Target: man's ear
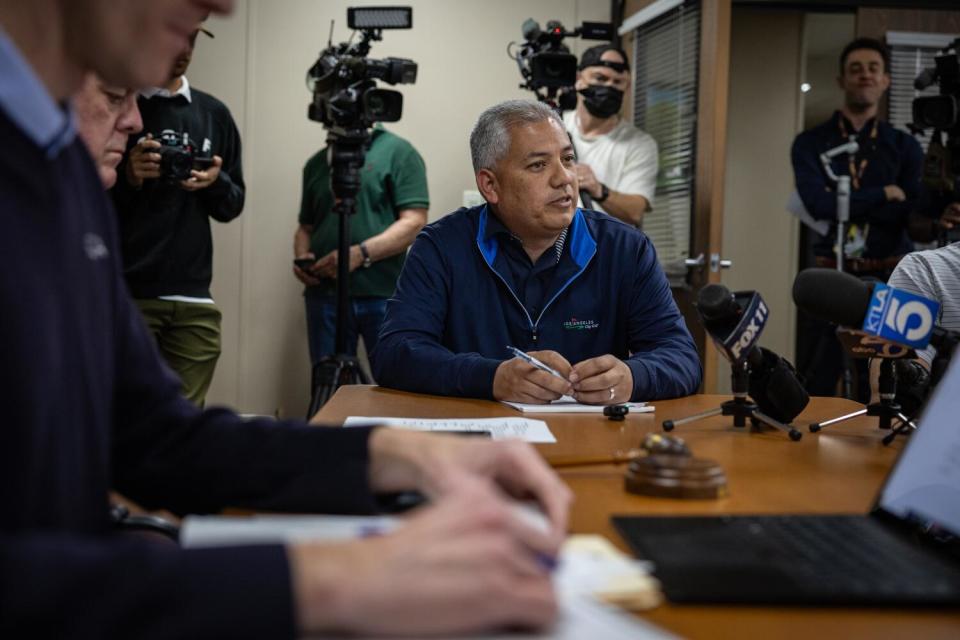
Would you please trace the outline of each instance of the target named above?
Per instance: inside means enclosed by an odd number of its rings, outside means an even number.
[[[841,90],[845,89],[844,85],[844,81],[843,74],[839,74],[841,75],[836,76],[836,81],[837,85]]]
[[[476,174],[476,181],[479,191],[487,202],[491,204],[497,204],[499,201],[499,185],[495,175],[490,169],[481,169]]]
[[[889,89],[891,82],[891,77],[888,72],[884,72],[882,76],[883,80],[881,81],[884,83],[883,90],[885,93]]]
[[[576,74],[576,78],[575,82],[574,89],[578,91],[584,88],[588,85],[583,77],[582,71],[578,70]]]

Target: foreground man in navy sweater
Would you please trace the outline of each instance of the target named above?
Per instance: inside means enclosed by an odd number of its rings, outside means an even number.
[[[675,304],[651,242],[639,231],[607,215],[576,208],[578,186],[574,151],[560,119],[550,107],[534,102],[513,100],[491,107],[480,116],[469,141],[478,186],[488,205],[454,213],[423,229],[413,245],[386,315],[372,360],[375,377],[381,385],[418,392],[543,403],[571,393],[582,403],[608,404],[675,397],[695,393],[702,375],[696,347]],[[527,351],[561,375],[554,375],[509,355],[506,344]]]
[[[163,364],[122,281],[114,214],[102,188],[116,177],[112,141],[138,124],[128,112],[80,108],[86,121],[83,134],[98,167],[75,132],[66,99],[95,70],[107,86],[137,87],[157,82],[205,12],[230,10],[230,0],[36,0],[0,4],[0,140],[0,250],[8,267],[0,272],[0,351],[0,401],[4,410],[0,463],[0,637],[8,638],[279,638],[320,631],[421,635],[471,631],[507,625],[541,627],[553,620],[556,605],[546,571],[533,559],[536,553],[555,553],[565,527],[570,493],[529,447],[521,444],[478,442],[382,429],[321,429],[300,424],[242,420],[227,410],[200,411],[179,395],[179,382]],[[110,536],[107,507],[111,487],[146,506],[186,513],[211,511],[229,505],[275,510],[360,512],[374,509],[374,493],[416,489],[435,499],[436,505],[415,516],[397,534],[342,544],[307,543],[185,551],[145,540]],[[499,492],[508,489],[539,498],[553,525],[545,533],[519,521]]]

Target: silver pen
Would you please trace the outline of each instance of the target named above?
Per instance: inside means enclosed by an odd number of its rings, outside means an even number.
[[[532,356],[513,346],[507,345],[506,348],[516,357],[539,369],[559,378],[565,381],[568,380],[555,370]]]

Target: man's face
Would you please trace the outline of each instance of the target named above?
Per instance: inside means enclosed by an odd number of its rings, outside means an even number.
[[[175,60],[188,46],[198,24],[210,13],[230,13],[235,0],[60,0],[65,24],[70,26],[67,33],[67,53],[73,61],[84,69],[96,72],[104,81],[117,86],[133,87],[156,86],[166,83]]]
[[[849,53],[844,64],[843,75],[838,78],[838,83],[845,93],[845,104],[850,107],[861,109],[877,105],[890,83],[890,78],[885,69],[882,54],[872,49],[857,49]]]
[[[142,124],[136,100],[136,92],[103,84],[94,74],[88,74],[80,90],[74,95],[73,104],[76,112],[79,134],[87,146],[97,166],[100,176],[105,188],[111,188],[116,180],[116,167],[120,162],[125,150],[128,136],[141,130]]]
[[[511,141],[508,153],[497,164],[493,170],[482,169],[477,175],[477,180],[483,194],[506,226],[522,240],[555,238],[572,220],[577,202],[578,183],[575,171],[575,157],[569,137],[564,129],[552,119],[532,124],[517,125],[511,129]]]
[[[192,54],[195,46],[196,40],[199,30],[195,30],[189,41],[189,45],[183,49],[176,58],[169,76],[169,80],[174,80],[184,75],[186,72],[192,59]]]
[[[580,91],[590,85],[611,86],[624,92],[630,87],[630,75],[628,71],[618,72],[606,66],[589,66],[578,72],[575,88]],[[623,58],[617,51],[607,50],[601,56],[601,60],[617,63],[626,63]]]

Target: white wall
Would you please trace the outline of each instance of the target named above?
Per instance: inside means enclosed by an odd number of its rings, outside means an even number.
[[[302,164],[325,143],[324,129],[305,117],[310,96],[304,85],[305,72],[326,45],[331,19],[336,20],[334,43],[347,39],[346,6],[386,4],[381,1],[239,0],[233,17],[208,21],[216,39],[200,38],[188,76],[192,84],[217,96],[229,106],[242,133],[247,202],[243,216],[228,225],[215,225],[213,294],[223,311],[223,351],[207,404],[226,403],[246,412],[302,416],[307,404],[309,368],[300,286],[291,274],[292,240],[299,204]],[[405,102],[403,120],[387,127],[410,140],[426,159],[431,200],[431,221],[461,206],[463,190],[475,188],[467,144],[469,131],[481,110],[501,100],[531,96],[517,88],[520,78],[515,63],[505,55],[507,42],[520,39],[520,24],[530,16],[542,23],[555,18],[571,29],[582,20],[609,20],[609,0],[412,0],[414,27],[411,31],[386,31],[382,42],[374,43],[370,57],[400,56],[420,63],[417,84],[400,86]],[[575,54],[585,47],[577,40],[570,41]]]
[[[793,138],[801,127],[800,97],[802,16],[799,12],[735,7],[732,16],[730,81],[723,236],[723,257],[733,260],[733,268],[723,274],[723,283],[732,290],[758,290],[771,310],[771,317],[759,342],[794,362],[795,310],[791,297],[792,283],[797,271],[799,225],[785,210],[785,203],[794,183],[789,153]],[[718,379],[721,393],[729,391],[729,364],[721,359]]]

